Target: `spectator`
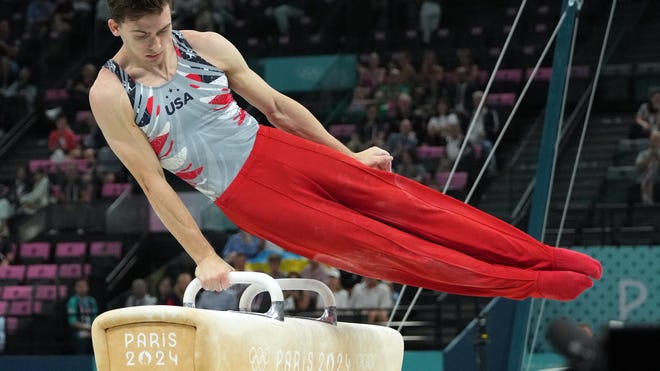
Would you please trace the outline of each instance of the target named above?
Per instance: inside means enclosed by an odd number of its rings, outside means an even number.
[[[225,245],[223,252],[223,256],[227,261],[231,261],[236,253],[244,253],[248,259],[255,256],[264,248],[264,241],[261,239],[250,234],[240,229],[238,232],[230,236]]]
[[[430,43],[432,34],[435,32],[439,25],[441,17],[441,8],[439,0],[424,0],[421,5],[419,15],[419,27],[422,33],[422,41],[426,44]]]
[[[418,77],[417,72],[412,62],[412,58],[409,52],[402,52],[394,55],[392,59],[393,63],[400,72],[400,76],[401,80],[405,82],[410,83],[417,81]]]
[[[367,63],[365,67],[360,67],[358,71],[359,75],[359,79],[358,86],[368,89],[369,93],[368,95],[371,96],[374,90],[384,82],[386,68],[381,67],[380,56],[377,52],[371,52],[368,57]]]
[[[327,281],[328,272],[325,266],[314,260],[309,260],[308,265],[304,267],[300,273],[300,277],[304,278],[317,280],[323,282]]]
[[[79,137],[70,129],[67,116],[64,112],[60,112],[55,119],[55,128],[50,132],[48,142],[48,147],[51,152],[51,157],[55,156],[59,158],[63,155],[66,156],[72,151],[78,147]]]
[[[25,115],[33,110],[37,96],[38,91],[36,86],[31,82],[31,70],[27,67],[23,67],[19,72],[18,77],[13,83],[8,86],[3,95],[5,105],[7,110],[5,119],[10,125],[16,122]],[[4,123],[2,129],[7,132],[10,127],[6,127]]]
[[[299,19],[304,16],[304,12],[300,4],[296,4],[296,1],[288,0],[270,0],[268,5],[265,10],[265,16],[273,18],[277,27],[277,30],[280,36],[290,36],[291,22],[292,19]]]
[[[466,116],[472,111],[472,93],[478,89],[473,82],[469,80],[469,70],[463,66],[456,67],[455,73],[456,83],[449,93],[453,100],[454,111],[458,114]]]
[[[492,138],[496,138],[499,127],[499,118],[496,110],[484,105],[481,111],[475,119],[476,110],[483,97],[483,91],[475,91],[472,95],[472,105],[473,109],[470,115],[470,123],[474,120],[474,125],[468,139],[473,146],[480,146],[482,149],[481,155],[485,159],[493,148]],[[494,155],[487,167],[492,175],[497,173],[497,167]],[[463,131],[467,131],[466,127]]]
[[[149,294],[147,290],[147,285],[145,279],[135,279],[132,284],[132,293],[127,298],[125,302],[125,307],[139,306],[148,305],[154,305],[157,303],[157,299]]]
[[[369,147],[377,144],[379,138],[384,138],[389,132],[388,124],[380,118],[378,107],[372,103],[366,106],[366,111],[365,116],[360,126],[360,135],[361,139],[364,143],[365,147]]]
[[[78,203],[81,199],[83,189],[79,171],[76,165],[71,163],[63,165],[64,178],[60,185],[61,191],[61,198],[57,201],[64,203]]]
[[[443,134],[443,128],[446,127],[450,120],[458,123],[458,118],[454,113],[450,112],[448,103],[445,99],[441,99],[436,102],[435,112],[428,121],[426,128],[426,138],[425,143],[432,146],[445,145],[446,143]]]
[[[75,294],[67,302],[67,309],[68,323],[72,330],[72,346],[74,354],[92,354],[91,328],[92,323],[98,314],[98,306],[95,298],[88,295],[89,291],[89,287],[88,282],[84,279],[79,279],[75,281],[74,288]]]
[[[171,293],[167,297],[165,301],[165,305],[178,306],[183,306],[183,297],[185,290],[192,280],[192,274],[185,272],[178,274],[175,284]]]
[[[367,322],[371,324],[386,322],[388,310],[392,307],[392,294],[388,285],[372,278],[365,277],[361,283],[356,284],[353,288],[351,298],[353,308],[365,310],[367,317]]]
[[[308,279],[313,279],[325,283],[327,280],[328,272],[325,266],[314,260],[310,260],[308,265],[301,270],[300,277]],[[310,305],[311,309],[315,307],[318,297],[318,293],[310,292],[309,295],[311,304]]]
[[[21,197],[28,193],[32,190],[32,184],[31,173],[28,167],[24,165],[17,168],[14,178],[14,182],[11,190],[11,194],[9,195],[9,199],[15,207],[19,206]]]
[[[4,185],[0,185],[0,239],[6,239],[11,235],[9,221],[10,218],[13,214],[13,208],[11,203],[9,199],[10,195],[10,188]]]
[[[13,264],[15,260],[15,246],[10,239],[4,237],[0,237],[0,266],[5,266]]]
[[[71,44],[71,34],[72,30],[70,25],[65,21],[63,17],[53,17],[49,31],[46,37],[44,48],[42,54],[45,68],[44,73],[49,74],[53,73],[58,70],[67,66],[70,61],[72,49]]]
[[[94,175],[92,169],[83,173],[81,177],[81,186],[80,201],[84,203],[90,203],[95,200],[99,198],[99,188],[94,178]]]
[[[408,178],[416,181],[420,183],[426,184],[429,179],[429,175],[425,169],[424,166],[418,163],[417,160],[416,152],[405,150],[400,153],[399,160],[395,170],[396,173]]]
[[[636,158],[635,164],[641,174],[640,182],[641,198],[642,203],[646,205],[652,205],[654,202],[654,194],[655,180],[660,164],[660,131],[654,129],[649,136],[649,147],[638,154]]]
[[[81,136],[81,143],[84,149],[92,150],[94,154],[103,147],[107,145],[107,144],[104,138],[96,120],[91,114],[86,117],[84,122],[85,126],[80,132]]]
[[[0,88],[6,88],[10,82],[10,77],[18,71],[18,65],[16,59],[20,49],[19,46],[19,42],[12,34],[9,20],[5,19],[0,19]]]
[[[287,277],[287,273],[281,271],[281,262],[282,258],[280,254],[276,253],[273,253],[268,256],[269,275],[275,279]]]
[[[648,101],[642,104],[637,113],[635,121],[636,125],[632,126],[628,137],[635,139],[640,138],[648,138],[652,131],[660,129],[660,87],[653,87],[649,92]]]
[[[413,125],[410,119],[404,119],[400,121],[399,127],[399,131],[390,133],[387,139],[386,148],[394,158],[397,161],[402,152],[407,151],[416,151],[418,144],[418,140],[416,134],[413,130]]]
[[[82,66],[79,75],[67,82],[66,88],[69,93],[68,111],[72,112],[83,111],[90,111],[89,98],[89,90],[98,73],[98,69],[93,63],[87,63]]]
[[[197,3],[197,15],[195,19],[195,29],[201,31],[216,31],[222,34],[226,33],[227,24],[234,21],[233,10],[233,1],[229,0],[199,0]]]
[[[289,311],[294,311],[298,312],[302,311],[306,311],[314,307],[311,302],[310,292],[301,290],[288,290],[284,292],[284,310]],[[301,278],[301,274],[293,271],[289,273],[288,278]]]
[[[51,18],[53,10],[53,6],[50,1],[44,0],[31,0],[27,7],[26,14],[26,28],[34,25],[41,27],[45,27],[47,25]]]
[[[167,301],[173,290],[171,280],[168,276],[164,276],[158,283],[157,290],[158,295],[157,298],[157,304],[162,305],[167,305]]]
[[[333,293],[335,300],[337,309],[344,309],[349,308],[349,295],[348,291],[343,288],[341,282],[341,272],[337,269],[333,268],[328,270],[328,277],[326,283]],[[328,304],[326,303],[322,303],[321,299],[317,301],[316,305],[317,309],[321,309]]]
[[[375,92],[374,97],[381,111],[387,112],[391,104],[395,103],[399,97],[401,93],[410,93],[410,86],[408,81],[403,80],[401,72],[399,69],[392,67],[388,71],[386,82],[378,87]]]
[[[34,215],[38,211],[50,203],[50,181],[45,170],[41,168],[36,168],[33,174],[34,180],[33,189],[19,198],[19,214]]]

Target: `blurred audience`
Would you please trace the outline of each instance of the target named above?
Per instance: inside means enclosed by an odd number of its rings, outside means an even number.
[[[74,290],[75,294],[69,298],[66,304],[68,323],[72,331],[71,343],[74,354],[92,354],[91,326],[94,320],[99,313],[99,309],[95,298],[89,296],[89,285],[86,279],[77,279],[74,284]]]
[[[641,104],[635,118],[635,125],[631,126],[629,137],[633,139],[642,138],[648,138],[653,130],[660,130],[660,87],[654,87],[650,89],[647,102]]]
[[[149,305],[155,305],[157,302],[157,298],[152,296],[148,293],[147,282],[143,279],[135,279],[132,283],[131,293],[126,299],[124,306],[127,307]]]
[[[654,192],[656,176],[657,176],[660,165],[660,131],[656,130],[653,130],[650,135],[648,148],[641,151],[636,157],[635,164],[641,175],[640,180],[641,200],[644,205],[652,205],[654,202]]]
[[[388,310],[393,306],[392,298],[392,294],[388,285],[376,279],[364,277],[362,282],[355,285],[352,290],[351,297],[352,308],[364,310],[367,323],[373,324],[386,322],[388,318]]]

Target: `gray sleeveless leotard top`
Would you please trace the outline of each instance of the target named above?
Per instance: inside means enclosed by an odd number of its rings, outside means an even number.
[[[163,168],[173,173],[213,200],[217,199],[237,175],[252,150],[258,128],[258,122],[238,105],[233,99],[225,73],[207,62],[194,51],[179,31],[173,31],[173,38],[178,60],[177,72],[170,81],[158,87],[145,86],[135,81],[112,59],[103,66],[117,75],[127,92],[135,113],[135,122],[146,135]]]

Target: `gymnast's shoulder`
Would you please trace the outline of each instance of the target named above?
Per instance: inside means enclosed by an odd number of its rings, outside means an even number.
[[[203,32],[191,30],[182,30],[181,32],[185,39],[190,45],[192,49],[209,62],[225,72],[230,73],[240,68],[242,69],[246,64],[244,59],[240,52],[233,43],[223,36],[215,32]]]

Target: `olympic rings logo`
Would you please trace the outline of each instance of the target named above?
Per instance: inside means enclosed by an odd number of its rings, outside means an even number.
[[[269,361],[270,355],[270,349],[259,347],[258,348],[252,347],[249,352],[249,361],[252,371],[265,371],[267,365]]]
[[[319,66],[301,66],[296,69],[296,75],[300,77],[301,79],[315,81],[319,80],[325,73],[326,69]]]

